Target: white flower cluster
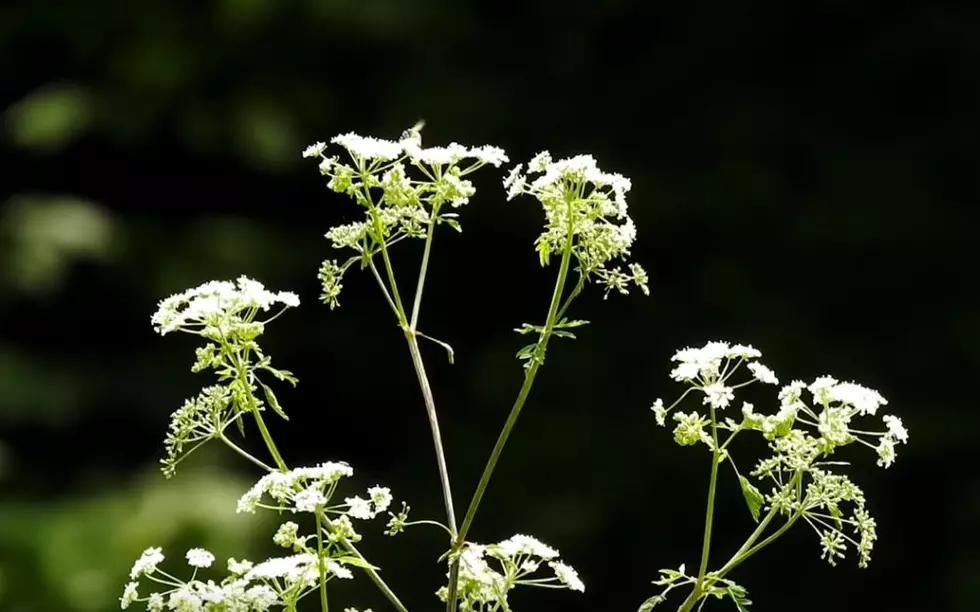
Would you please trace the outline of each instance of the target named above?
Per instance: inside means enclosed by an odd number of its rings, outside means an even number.
[[[627,257],[636,236],[636,228],[628,213],[626,194],[631,188],[630,180],[619,174],[601,171],[590,154],[554,161],[549,152],[543,151],[529,161],[526,175],[521,164],[517,165],[503,181],[510,200],[523,193],[533,196],[542,204],[545,214],[545,228],[536,245],[542,265],[546,265],[553,254],[561,253],[569,241],[580,272],[586,278],[594,276],[607,287],[607,293],[614,289],[625,294],[632,282],[648,295],[648,275],[639,264],[628,264],[628,271],[606,267],[609,262]]]
[[[876,445],[865,442],[849,425],[855,416],[872,416],[888,402],[878,392],[853,382],[841,382],[829,376],[821,376],[808,385],[801,381],[793,381],[778,392],[779,410],[773,415],[757,415],[752,404],[744,402],[742,408],[743,423],[737,426],[732,422],[721,427],[730,429],[741,428],[758,430],[769,439],[787,435],[796,422],[814,426],[820,436],[822,453],[829,453],[836,447],[858,441],[877,449],[879,466],[888,467],[894,462],[896,443],[907,443],[908,435],[898,416],[886,415],[882,417],[886,432],[871,435],[879,440]],[[690,389],[703,393],[702,403],[718,410],[726,408],[732,403],[736,389],[755,382],[776,385],[779,380],[771,369],[757,361],[762,354],[752,346],[715,342],[710,342],[699,348],[686,348],[676,352],[671,360],[679,364],[669,373],[672,379],[690,384]],[[704,429],[710,422],[695,411],[690,414],[678,412],[672,417],[679,423],[674,436],[682,444],[692,444],[699,441],[712,445]],[[659,425],[664,426],[669,411],[658,398],[652,407]],[[749,380],[734,384],[729,381],[744,362],[751,375]],[[819,407],[819,411],[812,410],[803,400],[803,391],[809,391],[814,405]]]
[[[214,612],[225,611],[248,612],[265,612],[274,607],[288,607],[318,585],[320,578],[320,565],[315,554],[303,553],[286,557],[272,558],[257,564],[229,559],[227,566],[229,574],[221,583],[196,579],[197,570],[211,567],[215,557],[208,551],[198,548],[189,550],[186,555],[188,565],[194,568],[192,578],[185,582],[159,570],[158,566],[165,558],[161,549],[154,547],[146,550],[134,564],[130,573],[131,582],[127,583],[120,601],[122,610],[136,603],[144,603],[148,612]],[[351,571],[333,559],[324,558],[322,564],[326,578],[353,578]],[[142,597],[139,592],[141,577],[166,588]]]
[[[162,335],[179,330],[209,336],[228,337],[236,328],[246,325],[251,325],[258,310],[267,311],[277,303],[287,307],[299,306],[299,298],[292,292],[270,292],[260,283],[242,275],[235,283],[227,281],[212,281],[181,293],[173,295],[161,301],[156,312],[150,317],[155,330]],[[260,325],[255,336],[262,331]]]
[[[703,394],[702,403],[711,407],[710,419],[694,411],[689,414],[677,411],[672,417],[678,423],[674,430],[675,441],[683,445],[703,443],[714,450],[719,430],[730,432],[726,441],[719,441],[721,456],[728,457],[727,444],[741,431],[759,431],[768,441],[773,455],[759,461],[751,476],[769,479],[774,486],[766,496],[746,479],[739,476],[743,492],[756,513],[764,503],[788,517],[804,518],[819,534],[824,557],[832,566],[849,545],[859,552],[858,566],[866,567],[877,535],[875,523],[866,510],[863,492],[845,476],[828,471],[826,467],[834,464],[823,460],[839,447],[856,442],[876,450],[879,466],[888,467],[894,462],[896,443],[907,443],[908,433],[899,418],[891,415],[881,416],[885,431],[878,433],[852,428],[852,419],[876,415],[887,402],[878,392],[853,382],[841,382],[830,376],[819,377],[809,384],[795,380],[778,391],[779,408],[774,415],[756,413],[753,404],[743,401],[741,423],[729,418],[719,423],[714,411],[725,409],[733,402],[735,390],[755,382],[778,385],[778,379],[772,370],[757,361],[762,354],[752,347],[711,341],[701,348],[686,348],[677,352],[672,359],[677,365],[670,373],[671,379],[689,384],[688,390],[669,408],[658,398],[652,406],[658,424],[664,427],[667,415],[691,390]],[[737,384],[730,381],[744,362],[752,377]],[[851,505],[850,517],[844,514],[844,503]],[[809,483],[802,487],[804,474],[809,477]],[[851,528],[853,536],[844,532],[844,525]]]
[[[556,588],[565,588],[584,592],[585,586],[574,569],[558,560],[559,552],[530,536],[519,534],[499,543],[488,545],[468,543],[459,552],[459,566],[457,595],[460,599],[460,610],[484,610],[486,605],[496,609],[501,606],[506,610],[508,593],[517,585],[541,586]],[[554,576],[542,578],[530,577],[545,563],[554,572]],[[442,587],[436,594],[445,602],[448,595],[448,588]],[[490,565],[489,560],[495,561],[496,569]]]
[[[270,472],[258,480],[238,501],[237,511],[254,513],[257,507],[279,511],[286,510],[296,513],[320,513],[340,515],[333,519],[328,519],[331,529],[330,540],[334,541],[341,538],[357,541],[361,538],[354,529],[349,517],[362,520],[370,520],[388,509],[392,501],[392,494],[387,487],[375,486],[368,489],[366,499],[356,496],[345,498],[343,505],[329,505],[340,478],[353,476],[353,470],[348,464],[340,462],[327,462],[317,466],[296,468],[285,472]],[[291,546],[296,538],[295,523],[285,523],[274,540],[285,548]],[[276,503],[272,505],[263,504],[262,499],[266,494]]]
[[[320,173],[329,177],[328,189],[351,196],[366,210],[363,220],[331,228],[325,235],[336,249],[350,248],[358,254],[340,265],[334,260],[325,260],[317,274],[324,288],[320,299],[332,308],[338,307],[344,272],[355,262],[364,260],[406,238],[425,238],[432,225],[444,223],[460,231],[456,213],[441,212],[445,203],[455,208],[467,204],[476,191],[472,182],[464,177],[486,165],[499,166],[509,160],[503,150],[492,146],[468,147],[455,143],[445,147],[422,148],[420,130],[408,130],[399,141],[391,141],[349,133],[334,137],[331,142],[347,150],[353,165],[325,155],[327,144],[319,141],[302,152],[304,157],[320,158]],[[420,178],[411,178],[409,167],[413,167]]]

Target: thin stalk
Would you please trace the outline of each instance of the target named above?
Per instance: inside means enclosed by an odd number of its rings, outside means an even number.
[[[221,441],[238,454],[247,460],[253,463],[259,467],[267,471],[275,471],[275,469],[255,457],[234,443],[228,438],[222,434],[218,437]]]
[[[523,384],[494,446],[460,527],[453,549],[457,550],[463,545],[504,447],[526,401],[541,363],[538,359],[532,361],[526,372]],[[539,340],[539,354],[544,354],[556,322],[567,275],[569,270],[571,257],[573,236],[571,230],[572,215],[569,214],[568,238],[562,253],[562,258],[545,325]],[[447,612],[453,612],[455,608],[459,562],[458,557],[451,564],[447,598]],[[575,289],[580,289],[580,284]]]
[[[284,472],[288,469],[272,438],[270,433],[259,410],[254,397],[249,393],[250,403],[250,409],[264,442],[279,470]]]
[[[316,532],[318,555],[318,564],[320,580],[320,592],[321,608],[322,612],[329,612],[329,608],[326,581],[326,572],[323,561],[323,527],[320,512],[315,513]]]
[[[417,325],[429,261],[438,211],[438,207],[434,207],[429,223],[415,293],[410,321],[405,329],[405,336],[423,397],[432,437],[446,513],[451,540],[455,539],[457,528],[454,505],[448,470],[435,403],[422,358],[418,342]]]
[[[384,594],[392,605],[400,612],[408,612],[408,610],[392,590],[377,573],[377,571],[370,567],[365,558],[355,546],[345,538],[341,538],[340,542],[344,547],[356,557],[365,562],[363,567],[361,568]]]
[[[447,521],[451,540],[455,539],[457,531],[455,512],[448,471],[434,400],[421,355],[416,335],[407,329],[405,333],[412,360],[422,393],[429,422],[437,463],[447,517]]]
[[[704,585],[710,551],[710,545],[713,523],[713,515],[716,493],[720,451],[718,441],[716,416],[714,406],[709,405],[713,444],[712,463],[709,481],[701,560],[697,579],[691,593],[678,610],[678,612],[689,612],[704,592]]]

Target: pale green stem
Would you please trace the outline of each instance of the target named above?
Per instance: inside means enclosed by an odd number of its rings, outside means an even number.
[[[405,334],[413,364],[415,368],[422,393],[430,427],[437,463],[451,541],[456,537],[457,527],[453,501],[444,449],[433,396],[422,360],[416,334],[407,329]]]
[[[355,546],[344,537],[340,541],[342,545],[356,557],[363,561],[365,565],[362,569],[383,593],[396,609],[400,612],[408,612],[408,610],[388,585],[384,581],[372,567],[370,567],[365,558]]]
[[[434,399],[419,348],[417,332],[417,325],[430,255],[438,211],[438,205],[433,210],[429,224],[417,282],[410,322],[404,332],[423,397],[435,452],[451,541],[456,536],[457,530],[455,511],[447,464]]]
[[[457,550],[462,546],[499,459],[504,447],[526,401],[541,363],[541,359],[533,359],[526,372],[523,384],[494,446],[462,523],[453,548]],[[562,253],[562,258],[545,325],[539,340],[539,355],[543,355],[557,319],[565,282],[570,266],[573,236],[571,230],[572,215],[569,214],[568,237]],[[447,601],[447,612],[454,612],[455,608],[459,562],[457,557],[451,565]]]
[[[316,532],[318,555],[318,564],[320,579],[320,596],[322,612],[329,612],[329,608],[327,592],[326,577],[326,573],[324,564],[323,545],[323,530],[320,512],[315,512]]]
[[[275,471],[275,469],[269,466],[252,455],[234,443],[228,438],[222,434],[220,434],[219,439],[230,448],[242,457],[263,469],[267,471]]]
[[[802,511],[795,512],[782,526],[761,542],[754,546],[754,544],[779,512],[779,508],[773,507],[739,549],[719,571],[714,574],[712,581],[723,578],[739,565],[768,545],[788,530],[802,515]],[[704,583],[700,589],[696,587],[678,610],[690,610],[697,601],[703,594],[706,588],[711,586],[710,583]],[[798,472],[794,477],[795,484],[799,490],[802,474]]]

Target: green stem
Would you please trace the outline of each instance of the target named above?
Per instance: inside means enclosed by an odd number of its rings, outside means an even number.
[[[320,512],[315,512],[316,532],[318,555],[318,564],[320,579],[320,596],[322,612],[329,612],[329,607],[327,594],[326,577],[323,550],[323,529]]]
[[[276,464],[278,469],[283,472],[288,471],[287,467],[275,444],[253,397],[251,397],[251,411],[265,443]]]
[[[239,455],[261,468],[267,471],[275,471],[275,469],[261,461],[234,443],[228,438],[222,434],[219,435],[219,439]]]
[[[444,449],[434,400],[421,356],[417,338],[410,330],[406,330],[405,334],[412,360],[423,396],[430,427],[438,468],[449,530],[450,530],[451,540],[455,538],[457,531],[457,527],[453,500]]]
[[[411,357],[421,390],[428,419],[437,463],[451,541],[456,537],[457,526],[453,499],[444,447],[442,440],[435,403],[422,358],[418,342],[417,325],[430,255],[438,210],[435,206],[430,220],[417,282],[410,322],[404,330],[405,335]],[[405,319],[403,310],[401,320]]]
[[[713,515],[717,483],[720,451],[718,441],[716,416],[714,406],[709,406],[711,422],[713,444],[712,463],[709,481],[705,519],[702,552],[698,575],[691,593],[678,610],[678,612],[690,612],[704,592],[706,573],[710,550],[710,545],[713,523]]]
[[[430,255],[434,232],[438,211],[438,206],[433,208],[428,228],[417,283],[409,326],[413,331],[417,329],[417,324]]]
[[[526,372],[523,384],[494,446],[460,527],[453,549],[457,550],[463,545],[504,447],[525,403],[541,364],[541,359],[533,359]],[[572,216],[569,211],[568,237],[564,247],[560,266],[544,329],[539,339],[539,348],[538,355],[543,355],[556,322],[566,279],[570,265],[573,236],[571,229]],[[447,601],[447,612],[454,612],[455,607],[459,561],[457,557],[451,564]]]
[[[377,573],[367,562],[365,558],[351,542],[345,538],[341,538],[340,543],[357,558],[364,562],[364,567],[361,568],[384,594],[393,606],[400,612],[408,612],[408,610],[392,590]]]

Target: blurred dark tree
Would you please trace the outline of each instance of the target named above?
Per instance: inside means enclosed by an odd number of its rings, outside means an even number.
[[[592,152],[603,167],[632,177],[631,207],[640,233],[634,256],[651,270],[653,296],[602,299],[593,290],[574,311],[594,324],[554,347],[487,496],[472,537],[484,541],[526,531],[556,545],[587,581],[587,594],[518,593],[518,607],[631,611],[650,593],[657,568],[693,562],[698,554],[707,463],[704,453],[675,447],[646,410],[654,397],[674,394],[666,374],[673,349],[715,338],[754,343],[784,380],[830,373],[880,389],[911,430],[912,442],[886,473],[864,461],[853,474],[867,492],[880,536],[870,570],[825,567],[812,534],[801,527],[738,571],[759,610],[976,610],[980,605],[980,482],[973,467],[980,411],[969,390],[979,368],[977,153],[980,134],[980,5],[949,2],[648,2],[379,0],[23,1],[0,5],[3,116],[0,233],[0,609],[12,612],[115,610],[129,564],[146,546],[211,546],[219,556],[263,555],[272,526],[234,514],[234,499],[257,475],[222,452],[200,455],[168,482],[155,470],[169,413],[210,380],[189,373],[193,344],[185,338],[155,338],[148,321],[158,299],[204,281],[247,274],[274,288],[299,291],[305,305],[271,326],[264,344],[279,364],[298,373],[300,386],[279,394],[292,420],[275,428],[294,464],[341,458],[356,466],[358,484],[386,483],[421,516],[442,514],[425,418],[404,344],[369,277],[350,277],[339,311],[317,305],[315,271],[329,249],[322,232],[356,214],[352,204],[331,193],[300,151],[309,143],[348,131],[391,137],[424,116],[427,142],[494,143],[521,162],[545,147],[558,156]],[[542,214],[529,201],[506,202],[493,170],[478,177],[479,194],[463,212],[464,235],[438,238],[422,328],[456,346],[457,364],[450,367],[436,349],[426,353],[440,408],[458,505],[464,507],[521,380],[514,326],[543,318],[554,270],[538,270],[532,245]],[[423,530],[383,543],[372,533],[364,548],[414,609],[434,609],[442,540]],[[717,551],[735,548],[751,527],[736,486],[721,490]],[[352,605],[387,608],[364,579],[341,594]],[[398,253],[407,274],[414,251]]]

